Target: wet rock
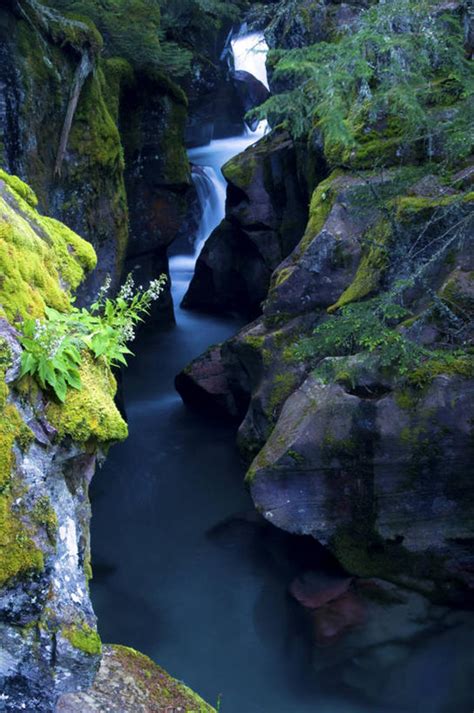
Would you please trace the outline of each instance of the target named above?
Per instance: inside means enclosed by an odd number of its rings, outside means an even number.
[[[435,711],[448,711],[465,708],[470,696],[470,677],[473,671],[472,656],[461,654],[464,666],[459,666],[459,653],[463,651],[473,632],[474,618],[471,612],[454,611],[434,605],[421,595],[380,580],[358,580],[351,586],[351,595],[357,598],[358,606],[363,609],[365,619],[356,626],[349,627],[328,646],[329,641],[317,639],[320,630],[314,631],[315,643],[313,654],[313,666],[318,676],[330,675],[331,679],[365,696],[377,711],[395,705],[396,710],[413,711],[426,706]],[[429,671],[429,686],[421,684]],[[312,617],[309,623],[314,625]]]
[[[326,646],[333,645],[352,629],[364,624],[366,617],[366,611],[363,603],[353,591],[347,591],[314,611],[312,615],[315,638],[316,643],[321,646]]]
[[[295,579],[290,586],[290,592],[295,599],[306,608],[313,609],[317,609],[340,597],[347,591],[351,584],[352,578],[343,577],[338,578],[325,576],[318,572],[307,572]]]
[[[218,312],[234,311],[249,317],[257,315],[268,289],[271,273],[298,242],[304,230],[307,198],[305,178],[299,175],[296,164],[296,148],[286,131],[278,131],[254,145],[228,163],[222,170],[229,183],[225,219],[208,240],[198,260],[195,275],[183,302],[183,307]]]
[[[238,95],[242,104],[244,114],[253,108],[257,107],[269,98],[270,94],[269,90],[264,85],[264,84],[251,74],[242,70],[232,72],[232,79]],[[256,120],[249,126],[253,132],[257,128],[258,120]]]
[[[206,353],[194,361],[182,372],[176,377],[175,384],[177,390],[186,404],[192,407],[219,413],[233,420],[240,420],[242,413],[242,409],[230,387],[227,374],[222,362],[220,345],[210,348]]]
[[[407,406],[392,393],[372,400],[348,393],[338,384],[323,384],[311,376],[286,402],[272,435],[253,463],[248,475],[255,506],[274,524],[293,533],[310,534],[330,548],[351,574],[380,576],[418,585],[433,595],[455,599],[472,586],[472,558],[467,554],[465,545],[471,536],[473,493],[469,472],[469,448],[472,413],[473,384],[457,377],[439,377],[415,402]]]
[[[359,192],[369,188],[366,179],[335,173],[319,185],[312,197],[309,220],[302,240],[274,272],[268,296],[264,308],[265,315],[309,313],[331,306],[351,283],[356,274],[361,256],[361,242],[363,237],[380,216],[377,210],[369,205],[355,206]],[[383,179],[377,177],[368,180],[376,185]]]

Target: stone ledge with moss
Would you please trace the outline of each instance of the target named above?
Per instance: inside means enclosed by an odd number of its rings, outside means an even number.
[[[174,679],[150,659],[142,654],[130,648],[116,645],[105,645],[101,665],[93,686],[85,692],[65,695],[57,702],[56,713],[74,713],[79,710],[85,713],[94,713],[105,710],[120,713],[164,713],[168,711],[187,713],[211,713],[215,710],[184,684]]]

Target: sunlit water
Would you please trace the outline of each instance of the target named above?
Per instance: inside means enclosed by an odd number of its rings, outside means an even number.
[[[95,576],[90,586],[102,640],[132,646],[143,651],[214,704],[222,693],[221,713],[464,713],[456,700],[465,701],[470,629],[458,626],[435,637],[418,637],[405,663],[385,684],[378,703],[362,697],[343,683],[336,664],[331,672],[317,673],[330,654],[313,650],[308,623],[301,608],[288,596],[288,586],[303,564],[298,559],[302,545],[260,520],[243,485],[244,470],[235,447],[235,433],[230,425],[187,411],[174,389],[174,376],[204,349],[231,336],[240,326],[237,321],[182,311],[179,306],[192,274],[196,256],[207,236],[224,216],[225,184],[220,168],[227,160],[259,138],[267,128],[263,125],[254,133],[217,141],[189,152],[191,162],[204,168],[195,181],[204,212],[194,249],[170,260],[177,325],[142,333],[135,348],[136,356],[123,378],[123,393],[130,433],[128,441],[114,447],[92,484],[92,548]],[[355,662],[364,677],[365,660]],[[458,682],[461,695],[451,692]]]

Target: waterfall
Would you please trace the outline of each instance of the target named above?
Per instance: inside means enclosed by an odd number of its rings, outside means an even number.
[[[249,33],[251,34],[238,35],[231,40],[231,44],[234,61],[234,67],[236,71],[241,70],[245,71],[253,75],[269,89],[266,67],[266,57],[269,49],[263,34],[259,32]]]
[[[188,150],[188,156],[191,163],[201,169],[193,173],[193,179],[202,213],[200,224],[195,239],[193,256],[174,256],[170,258],[170,270],[173,282],[179,282],[182,287],[182,283],[189,280],[202,247],[212,232],[220,223],[225,215],[225,205],[227,184],[221,170],[225,163],[263,137],[268,130],[267,121],[261,121],[254,132],[245,126],[241,135],[212,141],[207,145]],[[268,47],[262,33],[253,32],[249,34],[240,34],[231,40],[235,69],[243,70],[250,73],[268,87],[268,82],[265,64]]]

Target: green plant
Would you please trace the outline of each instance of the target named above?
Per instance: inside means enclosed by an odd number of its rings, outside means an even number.
[[[320,360],[330,356],[343,356],[352,355],[362,352],[379,353],[381,367],[396,367],[399,374],[407,374],[414,364],[420,361],[424,353],[423,349],[389,325],[399,322],[409,313],[401,306],[379,299],[374,299],[366,302],[351,304],[341,309],[339,313],[316,327],[312,336],[301,340],[290,350],[299,359],[309,358]]]
[[[102,359],[110,368],[127,364],[126,356],[132,354],[127,344],[134,339],[136,325],[143,320],[142,315],[148,314],[151,304],[160,296],[167,278],[163,275],[150,283],[145,291],[141,286],[135,290],[133,278],[130,274],[115,299],[107,297],[111,279],[106,280],[90,310],[73,307],[69,313],[46,307],[46,319],[24,320],[20,341],[23,347],[20,376],[32,375],[37,381],[43,390],[51,389],[60,402],[65,402],[68,387],[81,390],[79,368],[84,350],[90,351],[95,359]]]

